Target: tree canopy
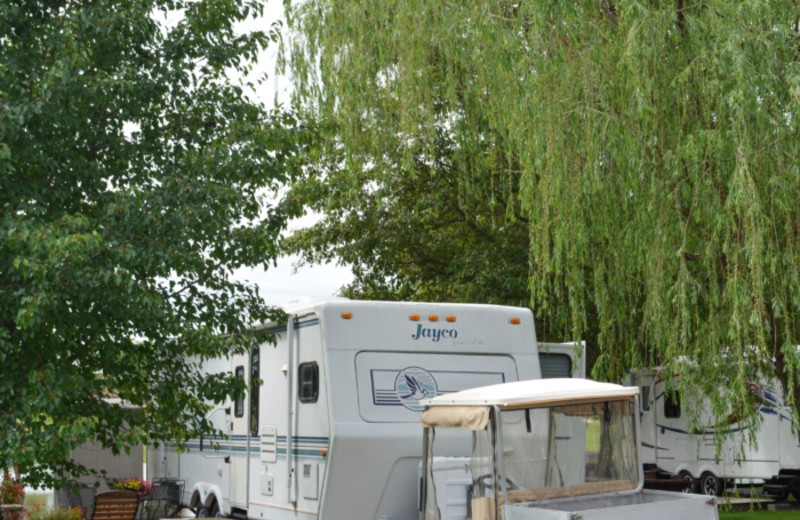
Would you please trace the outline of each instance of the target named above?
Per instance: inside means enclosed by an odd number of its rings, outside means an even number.
[[[407,163],[399,143],[393,143],[393,149],[385,154],[382,163],[362,172],[337,166],[340,156],[309,166],[306,177],[294,184],[287,199],[318,211],[322,218],[309,228],[296,231],[283,243],[287,251],[300,254],[308,262],[342,262],[351,267],[355,280],[342,292],[347,296],[364,299],[434,301],[475,301],[526,306],[529,299],[527,287],[528,228],[519,211],[517,178],[504,178],[502,156],[494,169],[471,179],[479,189],[470,194],[459,189],[459,167],[453,141],[440,132],[432,155],[416,154]]]
[[[250,348],[254,339],[247,327],[271,315],[255,288],[231,278],[233,268],[267,264],[277,256],[277,237],[294,208],[270,206],[268,196],[300,170],[298,154],[310,134],[289,112],[271,111],[251,99],[252,83],[245,79],[260,51],[278,38],[277,28],[244,34],[237,31],[237,23],[262,13],[262,2],[251,0],[40,1],[8,0],[0,5],[0,364],[0,459],[4,468],[18,463],[30,483],[84,471],[67,460],[70,450],[88,440],[119,451],[141,442],[182,441],[211,426],[204,418],[208,404],[243,389],[230,375],[207,375],[199,369],[205,359]]]
[[[414,161],[434,168],[432,175],[449,175],[461,199],[488,197],[488,191],[473,179],[506,178],[505,186],[518,186],[520,209],[507,212],[509,222],[526,221],[530,242],[526,262],[537,325],[566,340],[590,338],[601,351],[594,375],[619,380],[630,367],[668,366],[668,373],[683,372],[682,383],[710,396],[719,415],[749,411],[753,399],[743,383],[763,375],[779,378],[793,403],[799,403],[800,333],[800,215],[796,201],[800,190],[798,118],[800,63],[796,5],[790,1],[630,2],[601,1],[539,2],[533,1],[307,0],[290,9],[290,22],[297,31],[289,64],[295,75],[298,102],[335,128],[336,167],[364,191],[393,184],[386,172],[415,176]],[[457,168],[434,170],[439,133],[447,136]],[[386,162],[387,155],[404,159],[404,169]],[[504,157],[499,171],[493,157]],[[672,363],[689,357],[693,363]]]

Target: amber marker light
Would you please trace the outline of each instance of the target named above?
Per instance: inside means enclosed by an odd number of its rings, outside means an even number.
[[[451,323],[456,321],[456,320],[455,316],[448,316],[446,319],[446,321]]]
[[[420,320],[420,316],[415,314],[411,315],[410,316],[410,320],[413,321],[418,321]]]
[[[433,322],[437,322],[439,319],[440,318],[436,315],[433,315],[429,316],[429,321]]]
[[[342,315],[341,315],[343,319],[347,319],[348,320],[352,318],[352,313],[342,313]]]
[[[321,451],[320,449],[320,455],[324,457],[325,455],[326,457],[326,450],[322,449]]]
[[[522,322],[521,321],[519,318],[511,318],[510,321],[511,324],[518,325]]]

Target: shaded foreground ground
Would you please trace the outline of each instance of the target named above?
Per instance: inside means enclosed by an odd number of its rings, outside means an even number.
[[[722,506],[719,514],[720,520],[796,520],[800,517],[800,513],[797,509],[793,510],[772,511],[765,509],[758,509],[742,511],[728,511]],[[24,504],[26,508],[45,507],[53,507],[53,496],[52,492],[40,492],[28,491],[26,495]],[[755,505],[752,507],[759,507]]]

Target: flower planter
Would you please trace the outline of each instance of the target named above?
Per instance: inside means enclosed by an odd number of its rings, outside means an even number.
[[[23,520],[24,516],[24,507],[20,504],[2,504],[0,507],[0,520]]]

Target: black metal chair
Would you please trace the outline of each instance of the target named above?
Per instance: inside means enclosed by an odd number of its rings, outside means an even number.
[[[140,516],[141,520],[158,520],[162,518],[169,518],[175,516],[182,508],[182,497],[186,481],[173,478],[159,478],[152,481],[153,492],[152,495],[143,499],[140,509]]]

